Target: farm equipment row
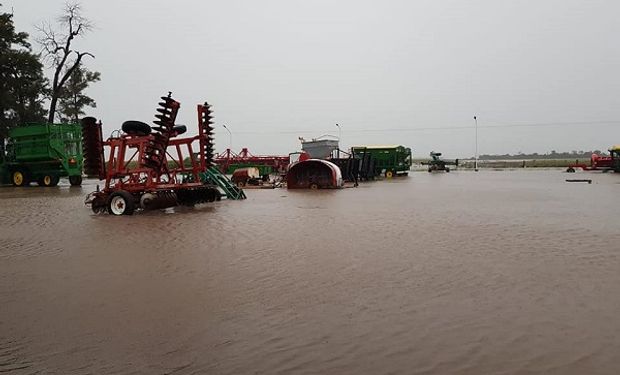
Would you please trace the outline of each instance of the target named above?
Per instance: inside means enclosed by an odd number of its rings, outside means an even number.
[[[192,206],[196,204],[217,201],[225,194],[229,199],[245,199],[245,194],[214,167],[214,153],[212,115],[211,106],[206,102],[197,106],[198,118],[198,135],[192,137],[178,138],[188,130],[185,126],[174,124],[181,104],[173,99],[170,94],[161,98],[153,127],[140,121],[127,121],[123,123],[121,131],[116,131],[107,141],[102,139],[102,124],[90,116],[82,120],[82,127],[86,174],[106,181],[104,187],[87,195],[86,202],[95,213],[106,212],[116,215],[130,215],[137,209],[161,209],[179,205]],[[107,146],[108,159],[106,161],[104,150]]]

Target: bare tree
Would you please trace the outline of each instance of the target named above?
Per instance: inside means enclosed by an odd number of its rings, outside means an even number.
[[[79,3],[67,3],[64,10],[64,14],[58,18],[58,22],[66,32],[58,32],[48,23],[44,23],[37,27],[40,34],[38,41],[43,46],[43,55],[51,64],[54,71],[51,90],[50,106],[48,118],[48,122],[53,123],[56,113],[56,109],[59,97],[62,93],[62,89],[73,73],[80,65],[85,56],[95,57],[92,53],[74,50],[72,44],[76,38],[82,36],[92,29],[92,23],[81,14],[81,7]]]

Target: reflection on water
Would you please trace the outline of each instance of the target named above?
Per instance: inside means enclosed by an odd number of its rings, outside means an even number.
[[[413,173],[409,178],[363,184],[359,188],[331,191],[249,190],[247,202],[224,201],[206,206],[143,213],[129,217],[94,216],[83,204],[83,197],[95,186],[21,189],[0,188],[0,372],[20,374],[40,373],[116,374],[137,373],[160,374],[328,373],[337,374],[501,374],[532,373],[573,374],[619,374],[620,332],[620,229],[618,222],[620,175],[588,174],[594,184],[569,184],[558,170],[438,174]]]

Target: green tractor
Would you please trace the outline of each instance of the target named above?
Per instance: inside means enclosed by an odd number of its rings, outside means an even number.
[[[615,145],[610,148],[609,151],[611,156],[612,164],[611,168],[617,173],[620,173],[620,143],[619,145]]]
[[[428,172],[441,171],[450,172],[449,165],[453,165],[458,168],[458,159],[452,160],[445,160],[441,158],[442,154],[441,152],[436,152],[432,151],[430,154],[431,160],[426,162],[422,162],[423,165],[428,165]]]
[[[71,186],[79,186],[82,182],[82,167],[83,163],[81,125],[67,124],[27,124],[9,130],[8,139],[4,141],[0,139],[0,184],[12,184],[16,186],[27,186],[32,182],[36,182],[41,186],[57,186],[61,177],[68,177]]]

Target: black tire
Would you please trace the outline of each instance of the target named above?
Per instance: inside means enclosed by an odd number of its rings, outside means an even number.
[[[132,215],[135,209],[135,204],[134,197],[128,192],[123,190],[119,190],[111,194],[108,200],[107,204],[108,212],[113,215]]]
[[[54,176],[55,175],[51,176],[51,184],[49,186],[53,187],[58,185],[59,181],[60,181],[60,177],[56,175]]]
[[[568,167],[566,171],[568,173],[575,173],[575,169],[572,167]]]
[[[130,135],[143,136],[151,134],[151,126],[145,123],[138,121],[132,120],[128,120],[130,121],[125,121],[122,125],[122,131]]]
[[[106,211],[107,204],[105,199],[103,197],[97,196],[99,197],[95,197],[91,203],[91,207],[92,211],[96,214],[102,213]]]
[[[175,135],[180,135],[186,133],[187,129],[188,128],[184,125],[177,125],[173,127],[173,131],[177,134]]]
[[[69,176],[69,181],[71,186],[80,186],[82,182],[82,176],[80,175],[77,175],[73,176]]]

